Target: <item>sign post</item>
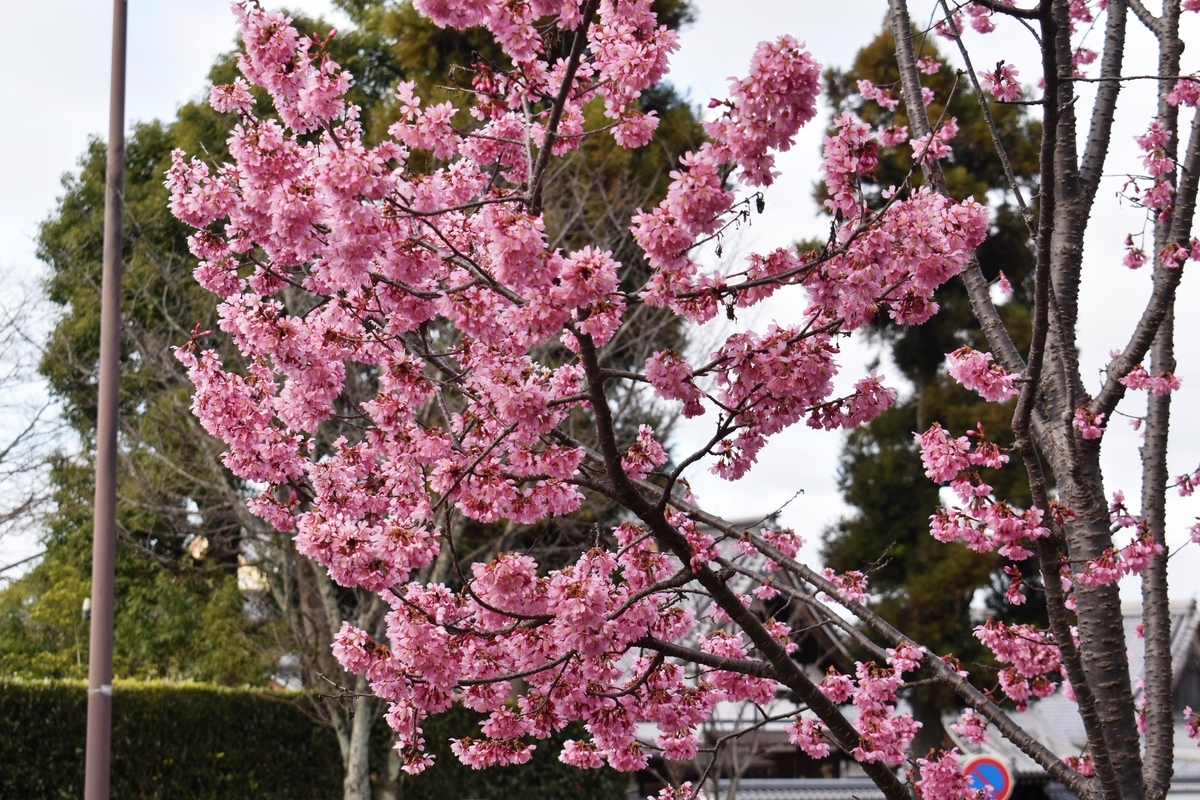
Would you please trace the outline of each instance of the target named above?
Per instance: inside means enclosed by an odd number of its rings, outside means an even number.
[[[975,755],[966,760],[963,770],[971,789],[975,791],[983,790],[993,800],[1008,800],[1013,791],[1015,781],[1011,770],[1005,762],[995,756],[987,755]]]

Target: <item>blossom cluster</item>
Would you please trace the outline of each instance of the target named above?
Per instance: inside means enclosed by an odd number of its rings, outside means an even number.
[[[890,90],[879,87],[869,80],[863,79],[857,82],[857,87],[860,95],[866,100],[874,101],[882,107],[888,110],[892,110],[896,108],[900,101],[892,94]]]
[[[1165,552],[1163,546],[1156,541],[1144,519],[1130,513],[1125,503],[1124,492],[1116,491],[1109,506],[1110,519],[1115,529],[1134,529],[1136,533],[1128,544],[1119,548],[1112,546],[1105,548],[1100,556],[1084,561],[1079,570],[1068,578],[1064,573],[1064,590],[1068,590],[1071,583],[1087,586],[1110,585],[1128,575],[1141,574],[1151,563],[1153,558]]]
[[[1135,137],[1135,141],[1144,154],[1142,161],[1146,171],[1146,175],[1152,182],[1150,187],[1143,189],[1137,185],[1136,181],[1131,180],[1135,195],[1143,207],[1159,213],[1160,218],[1165,218],[1172,205],[1175,192],[1174,178],[1176,170],[1175,161],[1165,151],[1172,135],[1159,119],[1153,119],[1146,133]]]
[[[1014,65],[999,62],[995,70],[980,73],[981,86],[1000,101],[1011,102],[1019,99],[1022,93],[1022,88],[1017,78],[1019,71]]]
[[[987,722],[972,709],[967,708],[963,711],[958,721],[950,725],[951,729],[973,745],[983,745],[987,740]]]
[[[858,713],[857,728],[860,738],[851,755],[860,762],[880,762],[895,767],[906,761],[906,749],[922,725],[909,715],[896,713],[896,693],[903,684],[903,674],[916,670],[924,652],[910,646],[906,646],[889,652],[886,665],[882,666],[874,662],[856,663],[855,677],[841,674],[831,666],[818,688],[828,699],[838,704],[851,703]],[[798,715],[789,726],[789,740],[812,758],[824,758],[830,753],[829,736],[813,718]]]
[[[971,28],[979,33],[990,33],[995,30],[995,25],[992,19],[992,11],[980,5],[974,4],[968,4],[964,10],[956,10],[949,17],[940,19],[935,28],[938,35],[951,39],[958,38],[966,29],[966,18],[969,17]],[[1005,4],[1011,5],[1013,0],[1004,0]]]
[[[1018,376],[1007,372],[994,362],[991,353],[980,353],[967,345],[946,355],[949,374],[964,387],[975,391],[987,401],[1001,401],[1017,395],[1017,389],[1013,384]]]
[[[1095,767],[1093,756],[1089,753],[1082,756],[1069,755],[1063,758],[1063,762],[1081,775],[1086,776],[1090,776],[1094,774]]]
[[[1178,389],[1181,385],[1180,379],[1170,372],[1163,372],[1156,376],[1151,376],[1143,366],[1139,364],[1125,376],[1119,382],[1131,389],[1138,390],[1147,390],[1159,395],[1166,395]]]
[[[972,790],[968,779],[959,761],[959,754],[956,749],[931,754],[929,758],[918,758],[916,762],[920,777],[912,783],[917,797],[926,800],[949,798],[961,798],[965,800],[985,800],[991,795],[982,789]]]
[[[911,145],[915,160],[926,164],[946,158],[951,151],[949,142],[957,135],[958,129],[957,120],[951,117],[940,127],[912,140]]]
[[[981,426],[968,433],[977,440],[973,447],[967,436],[952,438],[940,424],[935,423],[923,434],[916,434],[927,477],[939,483],[949,482],[961,505],[940,509],[930,518],[930,532],[938,540],[946,543],[960,541],[976,552],[999,551],[1001,555],[1014,560],[1023,560],[1033,554],[1026,545],[1049,534],[1041,509],[1033,508],[1022,511],[992,497],[992,487],[981,478],[978,468],[1000,468],[1008,459],[993,442],[988,441]]]
[[[999,663],[1011,665],[999,671],[999,683],[1005,694],[1023,709],[1030,697],[1047,697],[1056,690],[1057,684],[1052,680],[1061,670],[1061,655],[1050,634],[1029,625],[1007,625],[992,619],[983,625],[976,627],[974,634],[993,654]]]
[[[1086,560],[1080,571],[1073,576],[1080,585],[1089,586],[1107,585],[1115,583],[1124,576],[1140,574],[1151,562],[1154,557],[1160,555],[1164,552],[1163,546],[1155,541],[1150,531],[1142,526],[1137,536],[1128,544],[1121,548],[1109,546],[1098,558]]]
[[[1076,409],[1072,421],[1073,426],[1083,440],[1093,440],[1100,439],[1104,432],[1103,421],[1106,414],[1094,412],[1085,406]]]

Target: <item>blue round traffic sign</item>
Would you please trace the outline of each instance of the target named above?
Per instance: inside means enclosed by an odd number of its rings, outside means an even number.
[[[1005,763],[996,757],[988,755],[979,755],[969,758],[964,767],[964,773],[972,790],[982,790],[994,800],[1008,800],[1013,790],[1014,781],[1011,771]]]

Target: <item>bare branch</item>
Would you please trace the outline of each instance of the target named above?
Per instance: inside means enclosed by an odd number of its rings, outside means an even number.
[[[1161,20],[1153,15],[1144,5],[1140,0],[1128,0],[1128,4],[1142,24],[1152,32],[1157,34],[1160,29]]]
[[[966,70],[991,136],[993,146],[1001,162],[1009,186],[1013,192],[1031,237],[1036,237],[1031,213],[1024,198],[1022,190],[1015,177],[1007,151],[1002,141],[986,95],[981,86],[959,29],[951,13],[946,0],[940,0],[941,6],[946,15],[948,25],[953,33],[955,42],[964,61]]]
[[[1110,0],[1107,9],[1107,19],[1103,52],[1099,74],[1100,82],[1092,112],[1088,138],[1080,163],[1079,172],[1082,208],[1085,217],[1094,200],[1108,155],[1117,99],[1121,88],[1120,78],[1126,41],[1127,0]],[[1062,68],[1065,72],[1071,68],[1069,60]],[[1066,80],[1068,73],[1061,76]]]
[[[995,13],[1020,19],[1031,20],[1037,19],[1043,13],[1043,9],[1049,0],[1042,0],[1037,8],[1022,8],[1008,5],[998,0],[973,0],[974,4],[987,8]]]
[[[587,40],[587,33],[599,4],[599,0],[588,0],[581,12],[581,22],[575,33],[571,51],[563,74],[562,83],[546,124],[543,143],[538,155],[537,164],[533,167],[531,184],[529,188],[530,202],[529,207],[532,214],[536,215],[541,213],[543,186],[543,180],[558,132],[558,125],[567,100],[573,87],[574,80]]]
[[[905,105],[915,137],[926,135],[932,130],[924,104],[912,35],[912,27],[906,0],[890,0],[890,25],[896,44],[896,53]],[[1007,331],[991,297],[989,286],[974,254],[962,272],[962,279],[967,290],[972,309],[998,362],[1009,372],[1024,372],[1024,361]],[[949,196],[949,191],[939,165],[935,162],[923,166],[927,181],[942,195]]]
[[[1105,385],[1089,407],[1093,413],[1110,415],[1127,390],[1120,380],[1142,361],[1149,349],[1163,320],[1172,306],[1183,269],[1156,263],[1151,296],[1129,341],[1122,352],[1107,365]],[[1171,239],[1185,245],[1189,244],[1200,178],[1200,112],[1193,117],[1190,136],[1175,205],[1172,210]]]

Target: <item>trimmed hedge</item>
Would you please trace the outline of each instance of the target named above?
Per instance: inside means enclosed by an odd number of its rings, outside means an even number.
[[[342,796],[342,764],[335,735],[306,715],[299,694],[175,683],[117,682],[113,705],[113,750],[111,795],[114,800],[334,800]],[[32,682],[0,681],[0,799],[49,800],[82,796],[86,710],[86,685],[75,681]],[[524,800],[618,800],[625,797],[626,777],[609,769],[583,771],[557,760],[563,739],[579,735],[579,730],[539,743],[530,764],[476,771],[464,766],[450,753],[448,739],[478,735],[478,715],[459,707],[428,722],[425,736],[438,761],[421,776],[402,776],[399,796],[405,800]],[[376,732],[373,772],[380,775],[386,755],[387,731],[381,720]]]
[[[340,797],[342,765],[335,735],[303,714],[296,695],[183,684],[118,682],[114,690],[111,795],[115,800],[221,800],[244,797],[259,800],[323,800]],[[39,800],[80,797],[82,793],[86,728],[86,685],[81,682],[0,682],[0,797]]]

